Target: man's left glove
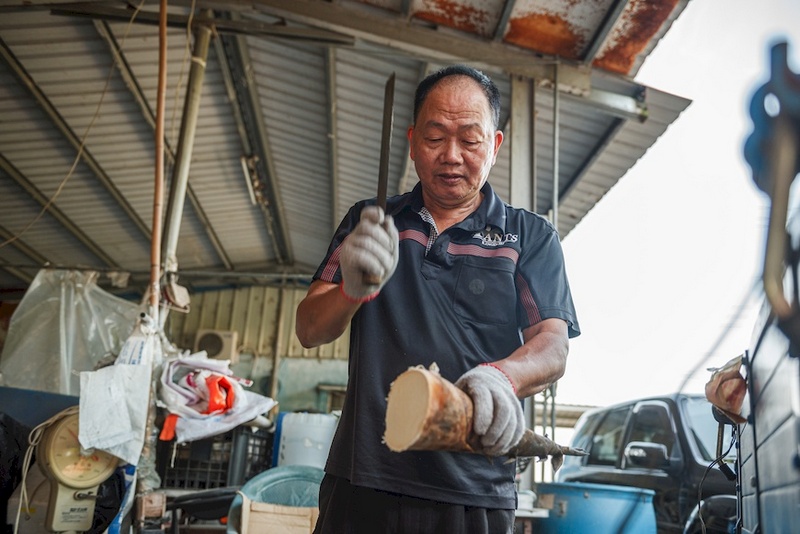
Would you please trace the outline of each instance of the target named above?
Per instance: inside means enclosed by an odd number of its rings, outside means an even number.
[[[480,438],[484,453],[494,456],[504,455],[519,442],[525,430],[524,416],[521,404],[516,395],[515,388],[505,373],[492,364],[482,364],[465,373],[455,382],[455,386],[469,394],[473,402],[473,430]]]

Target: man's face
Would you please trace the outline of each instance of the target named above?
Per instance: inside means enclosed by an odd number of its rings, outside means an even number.
[[[466,76],[453,76],[443,80],[432,89],[421,107],[415,125],[409,128],[410,155],[422,184],[425,203],[428,207],[451,208],[467,206],[479,199],[480,189],[488,177],[503,139],[503,133],[495,129],[488,100],[477,82]]]

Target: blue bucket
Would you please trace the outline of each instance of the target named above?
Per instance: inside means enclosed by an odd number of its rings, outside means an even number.
[[[568,483],[541,483],[536,486],[537,507],[549,509],[548,517],[535,519],[534,530],[538,534],[556,533],[589,534],[656,534],[656,518],[653,504],[654,490],[611,485],[570,482]]]

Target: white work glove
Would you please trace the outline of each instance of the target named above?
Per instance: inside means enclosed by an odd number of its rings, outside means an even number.
[[[342,290],[346,298],[353,301],[364,302],[374,298],[393,273],[398,263],[398,253],[399,235],[390,215],[384,216],[383,210],[377,206],[367,206],[362,211],[360,221],[349,235],[344,240],[340,254],[340,263],[343,281]],[[373,276],[378,283],[374,284],[366,280],[369,275]]]
[[[518,444],[525,430],[523,411],[513,385],[504,372],[492,365],[481,364],[465,373],[456,381],[455,385],[469,394],[473,402],[473,430],[480,438],[484,453],[494,456],[504,455],[514,446]]]

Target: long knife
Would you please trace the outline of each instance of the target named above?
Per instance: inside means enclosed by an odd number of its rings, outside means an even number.
[[[393,72],[389,77],[385,86],[381,141],[377,196],[377,204],[385,213],[388,182],[389,162],[389,158],[392,134],[394,97],[395,73]],[[381,282],[381,276],[374,276],[364,273],[364,282],[369,285],[379,285]]]

